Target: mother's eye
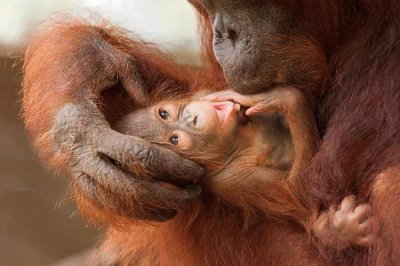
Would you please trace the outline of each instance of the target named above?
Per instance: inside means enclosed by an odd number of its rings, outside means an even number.
[[[158,112],[160,117],[164,120],[168,119],[169,115],[169,114],[166,110],[160,109]]]
[[[180,144],[179,143],[179,137],[176,135],[172,135],[174,136],[171,136],[169,140],[171,144],[176,145]]]

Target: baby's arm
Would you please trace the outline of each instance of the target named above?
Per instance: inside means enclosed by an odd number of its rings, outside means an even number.
[[[319,134],[315,122],[313,112],[313,108],[307,100],[304,94],[298,89],[294,87],[279,87],[269,91],[257,94],[247,95],[243,95],[230,90],[214,93],[203,98],[204,100],[215,101],[232,101],[238,103],[244,107],[248,107],[245,115],[250,116],[268,112],[279,112],[284,115],[290,129],[295,157],[293,165],[288,178],[291,180],[295,180],[310,161],[317,148],[319,141]]]
[[[318,238],[321,243],[327,246],[332,247],[338,250],[342,250],[351,246],[367,247],[371,245],[375,239],[374,234],[374,219],[371,215],[371,206],[368,204],[363,204],[357,205],[354,196],[347,196],[342,201],[338,209],[332,206],[326,211],[322,212],[312,226],[314,235]]]
[[[292,134],[293,142],[295,149],[296,158],[290,174],[289,179],[296,179],[299,174],[310,161],[319,140],[319,136],[316,128],[311,106],[307,102],[304,95],[298,89],[291,87],[283,87],[259,94],[247,95],[243,95],[230,90],[214,93],[203,98],[204,100],[217,101],[224,101],[228,100],[236,102],[248,108],[246,112],[248,116],[266,112],[282,112],[285,116]],[[332,247],[339,250],[352,246],[360,246],[365,247],[371,245],[374,240],[374,221],[370,214],[370,204],[363,204],[356,206],[355,200],[353,196],[349,196],[344,198],[339,208],[331,207],[328,211],[322,212],[312,226],[312,230],[314,234],[324,245]]]

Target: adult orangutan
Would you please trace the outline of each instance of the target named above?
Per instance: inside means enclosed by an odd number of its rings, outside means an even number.
[[[204,26],[204,46],[212,64],[219,63],[230,87],[242,93],[248,93],[271,90],[283,85],[293,85],[306,94],[320,95],[320,101],[318,118],[323,138],[321,147],[302,179],[305,187],[312,196],[312,201],[323,208],[335,202],[339,202],[344,195],[355,194],[371,201],[380,223],[379,239],[369,252],[361,252],[350,258],[343,258],[347,263],[381,265],[393,265],[399,262],[400,232],[398,226],[399,198],[392,195],[400,192],[400,143],[400,78],[399,13],[400,5],[397,1],[389,0],[343,1],[339,0],[317,1],[260,1],[192,0],[199,13]]]
[[[243,93],[273,90],[277,87],[292,86],[303,92],[313,109],[314,96],[322,93],[320,108],[324,113],[317,118],[323,133],[322,147],[313,160],[311,166],[301,180],[314,197],[309,201],[322,208],[338,203],[345,195],[353,194],[370,199],[380,223],[379,239],[369,252],[357,252],[352,258],[337,256],[348,263],[395,264],[398,260],[399,232],[397,226],[398,199],[394,196],[400,189],[397,181],[399,156],[399,120],[398,29],[399,3],[390,0],[338,1],[249,1],[193,1],[200,14],[204,32],[204,55],[208,64],[201,70],[182,68],[169,61],[154,47],[126,37],[117,30],[101,26],[93,27],[80,22],[60,23],[48,28],[33,40],[26,54],[23,103],[26,125],[42,154],[53,166],[65,169],[75,176],[74,180],[81,204],[91,217],[100,218],[118,217],[118,221],[136,218],[163,220],[168,219],[199,195],[199,190],[192,183],[200,178],[204,172],[198,166],[174,153],[150,144],[140,139],[119,134],[110,129],[109,123],[120,111],[131,112],[133,106],[143,106],[145,94],[157,91],[161,85],[177,91],[194,91],[201,87],[219,90],[226,87],[224,76],[232,88]],[[273,258],[278,262],[290,257],[286,250],[290,240],[301,236],[290,230],[273,230],[270,238],[275,245]],[[109,193],[98,199],[92,184],[103,186]],[[120,200],[120,195],[133,199],[129,205]],[[180,188],[163,186],[164,181],[178,184]],[[126,93],[133,97],[134,103],[123,99]],[[96,203],[88,202],[87,198],[96,198]],[[128,173],[121,169],[135,169]]]

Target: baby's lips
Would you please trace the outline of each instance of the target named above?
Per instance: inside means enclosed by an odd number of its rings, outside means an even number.
[[[232,102],[226,101],[224,102],[211,102],[212,106],[214,107],[219,120],[221,124],[222,125],[226,119],[227,119],[234,109],[236,109],[235,106],[236,104]],[[239,107],[240,109],[240,106]]]

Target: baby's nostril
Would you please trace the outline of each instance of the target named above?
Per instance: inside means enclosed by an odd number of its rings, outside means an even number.
[[[221,15],[217,15],[213,23],[214,33],[214,37],[218,39],[222,38],[225,40],[234,40],[238,38],[238,31],[234,29],[237,27],[235,26],[237,25],[233,24],[232,20],[230,17]]]
[[[233,40],[237,39],[237,34],[235,30],[231,29],[227,29],[221,33],[220,31],[216,30],[215,33],[215,37],[218,38],[222,38],[226,40]]]
[[[226,39],[235,40],[237,38],[237,34],[235,30],[231,29],[228,29],[227,31],[227,35]]]

